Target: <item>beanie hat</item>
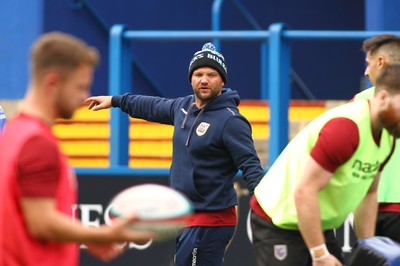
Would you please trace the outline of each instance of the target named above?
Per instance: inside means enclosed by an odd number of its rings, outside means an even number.
[[[199,68],[204,67],[210,67],[216,70],[219,74],[224,82],[225,84],[227,81],[227,69],[223,55],[216,51],[215,46],[211,43],[207,43],[203,45],[202,50],[195,53],[189,65],[189,82],[191,82],[191,78],[194,71]]]

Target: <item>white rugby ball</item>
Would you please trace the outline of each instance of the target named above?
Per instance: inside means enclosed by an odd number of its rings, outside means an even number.
[[[193,212],[193,207],[191,201],[183,194],[167,186],[158,184],[143,184],[130,187],[120,192],[111,200],[110,207],[110,215],[114,217],[121,217],[128,216],[135,212],[137,219],[131,226],[134,230],[146,230],[155,231],[159,236],[154,240],[162,240],[174,237],[179,230],[186,226],[188,220]]]

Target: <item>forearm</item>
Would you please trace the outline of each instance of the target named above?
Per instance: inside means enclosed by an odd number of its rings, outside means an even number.
[[[84,227],[79,220],[72,221],[72,218],[59,212],[55,211],[55,212],[47,214],[41,221],[27,220],[27,225],[32,235],[37,238],[42,239],[63,242],[93,243],[105,243],[113,240],[113,237],[111,233],[111,227],[103,226],[101,229],[92,227]]]
[[[312,193],[304,191],[297,191],[295,195],[295,202],[297,211],[298,223],[299,229],[306,244],[308,248],[315,247],[325,243],[325,239],[323,233],[321,224],[320,209],[317,194]]]
[[[77,243],[91,242],[98,243],[112,240],[114,236],[112,232],[112,228],[108,226],[104,226],[101,229],[92,227],[85,227],[78,221],[73,221],[71,217],[63,213],[56,209],[56,204],[54,200],[50,198],[24,198],[21,202],[21,206],[23,211],[24,219],[28,232],[34,237],[40,239],[57,241],[62,242],[79,242]]]
[[[354,213],[354,221],[355,231],[358,238],[370,237],[374,235],[375,231],[377,215],[378,208],[377,195],[378,186],[380,178],[381,172],[379,172],[376,177],[364,198],[358,206]]]
[[[149,121],[172,125],[173,121],[172,114],[173,114],[172,109],[173,100],[170,100],[158,97],[151,96],[137,95],[127,93],[127,94],[112,96],[112,107],[118,107],[124,112],[128,114],[132,117],[142,119]]]
[[[373,236],[375,233],[375,228],[377,216],[378,207],[377,196],[377,192],[369,192],[357,208],[354,213],[354,221],[355,231],[358,238],[364,238]]]

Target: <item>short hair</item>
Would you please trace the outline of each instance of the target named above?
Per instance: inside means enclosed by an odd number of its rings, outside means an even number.
[[[34,44],[31,49],[30,68],[32,78],[36,79],[40,79],[43,74],[50,70],[56,70],[65,76],[82,64],[93,66],[97,65],[99,61],[99,54],[96,48],[90,46],[80,39],[69,34],[58,32],[50,32],[42,35]]]
[[[369,52],[371,55],[375,54],[378,50],[383,52],[389,57],[390,63],[400,63],[400,37],[392,34],[381,34],[365,40],[362,46],[362,50],[367,53]]]
[[[390,64],[383,68],[382,70],[378,76],[376,80],[375,88],[376,86],[375,94],[379,91],[384,90],[388,91],[390,95],[400,94],[400,64]]]

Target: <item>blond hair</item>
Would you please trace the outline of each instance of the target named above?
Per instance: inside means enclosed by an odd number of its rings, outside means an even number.
[[[51,32],[42,35],[34,44],[31,49],[31,54],[30,69],[33,80],[40,80],[44,74],[50,71],[56,71],[65,76],[82,64],[93,66],[97,65],[99,61],[99,55],[97,49],[88,45],[83,41],[71,35],[60,32]]]

